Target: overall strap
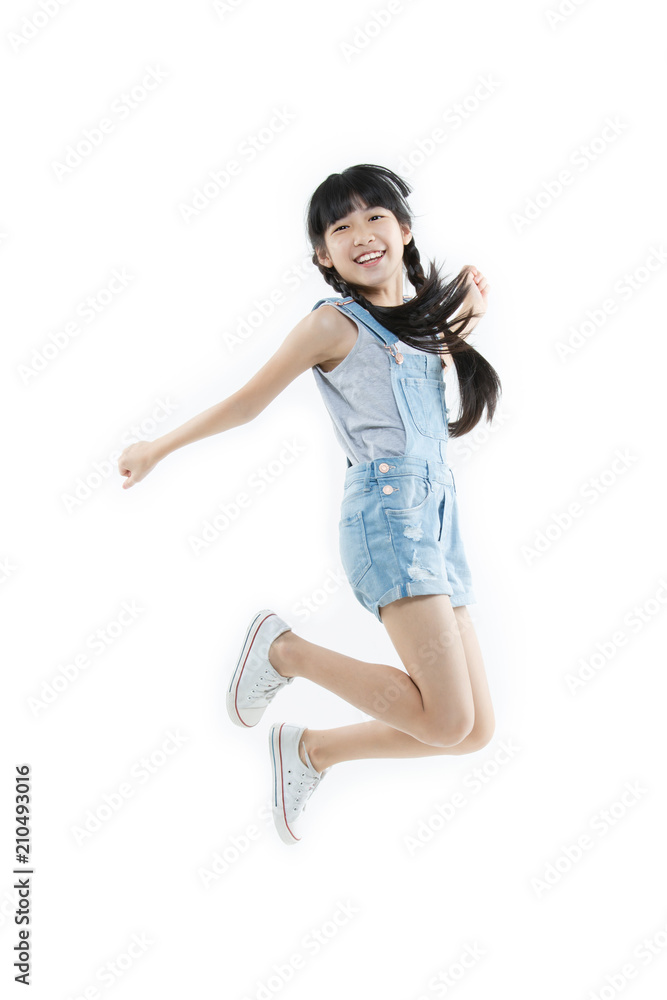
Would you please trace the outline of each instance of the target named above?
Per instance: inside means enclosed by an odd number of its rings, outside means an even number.
[[[332,304],[341,300],[334,297],[325,297],[317,301],[312,308],[311,311],[313,311],[321,305],[325,303]]]
[[[386,346],[394,345],[400,338],[384,327],[364,308],[352,298],[338,300],[331,300],[336,304],[352,312],[382,340]],[[444,359],[441,354],[439,358],[441,369],[446,367]],[[409,297],[404,296],[404,302],[409,301]]]
[[[338,305],[345,311],[351,312],[362,322],[388,346],[395,344],[399,339],[396,335],[380,324],[371,314],[352,298],[348,298],[334,302]]]

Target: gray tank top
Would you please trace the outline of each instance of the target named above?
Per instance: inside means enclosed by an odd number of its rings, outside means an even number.
[[[375,460],[380,457],[401,456],[405,454],[406,435],[404,425],[398,410],[392,388],[390,370],[387,364],[387,350],[378,337],[356,317],[346,313],[357,324],[358,332],[357,340],[348,355],[331,372],[324,372],[318,364],[311,368],[332,422],[335,436],[352,465]],[[403,354],[424,353],[400,340],[394,346]],[[319,300],[318,307],[326,300]]]

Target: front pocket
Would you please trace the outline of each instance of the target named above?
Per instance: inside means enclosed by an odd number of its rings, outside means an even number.
[[[368,494],[365,488],[364,480],[360,478],[359,482],[352,483],[345,487],[344,486],[343,496],[341,502],[341,509],[345,506],[349,500],[353,500]]]
[[[382,503],[386,512],[390,514],[409,514],[416,513],[426,506],[432,493],[431,486],[428,478],[417,475],[403,475],[391,477],[383,477],[383,484],[387,483],[393,487],[393,492],[386,494],[382,493]]]
[[[341,519],[339,523],[339,548],[341,561],[347,577],[352,586],[356,586],[370,567],[372,562],[368,547],[362,511],[358,511],[354,514]]]
[[[447,408],[445,402],[445,383],[440,379],[412,376],[404,376],[399,379],[410,414],[417,428],[422,435],[440,440],[448,438]]]

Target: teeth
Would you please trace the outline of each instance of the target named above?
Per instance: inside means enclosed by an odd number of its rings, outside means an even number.
[[[382,255],[385,251],[377,251],[379,252],[374,252],[362,255],[357,261],[359,263],[363,262],[367,260],[374,259],[377,257]]]

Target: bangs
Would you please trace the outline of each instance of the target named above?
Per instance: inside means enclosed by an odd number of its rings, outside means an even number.
[[[349,168],[342,174],[331,174],[315,191],[311,200],[309,224],[311,235],[322,238],[330,226],[360,207],[383,207],[389,210],[400,219],[404,219],[409,213],[407,206],[391,181],[375,170],[369,170],[361,166]]]

